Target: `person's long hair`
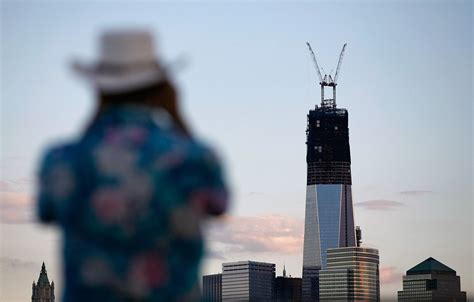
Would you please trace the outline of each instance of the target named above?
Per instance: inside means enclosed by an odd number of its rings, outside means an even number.
[[[99,100],[97,111],[93,119],[92,123],[103,113],[108,109],[125,105],[140,105],[152,108],[158,108],[162,109],[168,113],[177,128],[186,136],[192,136],[182,117],[178,103],[176,91],[173,85],[167,80],[158,83],[138,90],[117,94],[107,94],[99,92],[98,98]]]

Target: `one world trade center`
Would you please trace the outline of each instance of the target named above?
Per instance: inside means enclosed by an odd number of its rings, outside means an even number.
[[[330,75],[321,75],[313,52],[308,42],[309,49],[319,76],[321,88],[321,104],[314,109],[309,111],[307,123],[307,154],[306,158],[307,166],[307,177],[304,238],[303,265],[302,295],[303,301],[319,301],[319,271],[326,268],[326,252],[328,248],[355,246],[355,235],[351,183],[351,162],[349,141],[348,110],[336,107],[336,94],[337,78],[346,44],[342,49],[334,78]],[[332,98],[324,98],[324,87],[332,88]]]

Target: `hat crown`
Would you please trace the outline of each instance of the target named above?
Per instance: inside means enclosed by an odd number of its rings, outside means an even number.
[[[104,64],[123,65],[127,65],[141,63],[150,63],[157,60],[154,51],[153,39],[150,33],[146,31],[136,30],[122,30],[120,31],[107,31],[102,34],[100,42],[100,61]]]
[[[154,44],[152,34],[146,30],[134,29],[126,29],[124,30],[110,30],[105,32],[100,36],[98,49],[99,57],[95,62],[88,63],[74,62],[73,67],[79,74],[83,76],[100,91],[103,93],[116,94],[139,89],[162,82],[166,80],[166,72],[167,66],[162,64],[159,59],[154,50]]]

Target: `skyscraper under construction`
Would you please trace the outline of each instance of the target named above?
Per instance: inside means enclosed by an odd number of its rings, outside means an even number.
[[[337,79],[346,44],[342,49],[334,78],[330,75],[322,76],[314,54],[309,43],[307,43],[320,79],[321,93],[321,104],[314,109],[309,111],[308,118],[307,131],[307,180],[305,221],[302,292],[303,301],[319,301],[319,271],[326,268],[327,249],[341,247],[356,246],[355,237],[351,183],[351,162],[349,141],[348,110],[336,107],[336,93]],[[324,93],[325,87],[332,88],[332,98],[325,98]]]

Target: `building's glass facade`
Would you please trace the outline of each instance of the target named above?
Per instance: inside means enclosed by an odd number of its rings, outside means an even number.
[[[222,274],[214,274],[210,275],[207,275],[203,276],[203,285],[202,289],[203,297],[206,302],[221,302],[222,300]]]
[[[320,228],[318,210],[317,196],[317,192],[316,185],[307,186],[306,197],[305,225],[304,241],[303,262],[303,267],[313,267],[321,269]]]
[[[343,248],[338,248],[328,249],[327,254],[327,269],[321,270],[319,284],[320,301],[380,301],[379,268],[379,259],[378,250],[369,248],[355,247],[347,247]]]
[[[341,193],[344,185],[334,184],[327,184],[325,185],[316,185],[317,195],[316,193],[317,198],[318,212],[322,214],[319,218],[320,238],[321,264],[321,268],[325,269],[327,265],[327,248],[339,247],[340,228],[341,222],[340,216],[341,212]]]
[[[250,261],[239,261],[241,262],[223,263],[222,284],[222,301],[271,301],[274,297],[275,264]]]
[[[461,291],[460,282],[460,277],[456,276],[456,272],[450,268],[436,260],[430,257],[424,261],[407,271],[407,275],[403,277],[403,290],[398,292],[398,301],[408,302],[411,301],[433,301],[462,302],[466,301],[466,292]]]
[[[308,115],[307,142],[307,183],[305,217],[305,228],[303,258],[303,279],[302,283],[303,301],[319,301],[319,270],[326,268],[327,258],[326,250],[331,248],[355,246],[355,235],[351,186],[350,156],[348,118],[348,113],[346,109],[321,107],[310,111]]]

